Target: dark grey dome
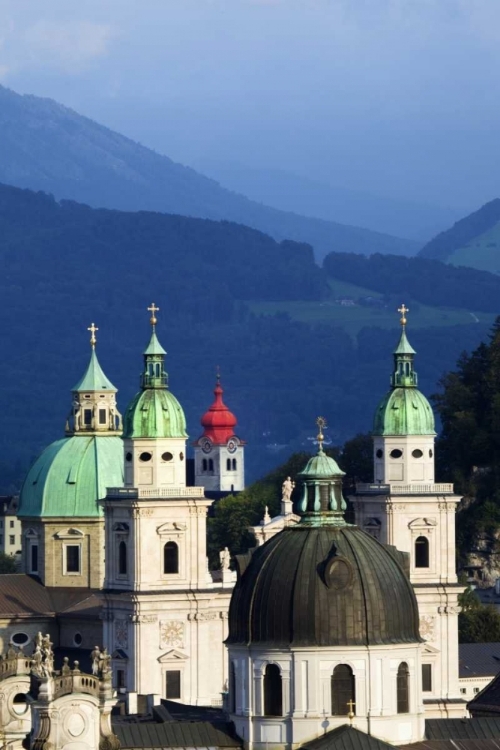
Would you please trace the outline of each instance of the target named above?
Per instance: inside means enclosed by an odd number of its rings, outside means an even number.
[[[250,559],[239,558],[240,571],[230,604],[228,644],[251,644],[260,643],[272,646],[350,646],[420,642],[418,608],[413,589],[402,567],[404,554],[382,544],[355,526],[313,526],[300,523],[283,531],[255,550]]]

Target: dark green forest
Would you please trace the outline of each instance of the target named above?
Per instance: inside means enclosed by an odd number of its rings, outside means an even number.
[[[327,294],[329,275],[316,265],[309,245],[286,241],[279,243],[258,231],[236,224],[147,212],[130,213],[92,208],[42,194],[0,185],[0,298],[2,302],[2,359],[0,492],[16,490],[29,463],[48,443],[61,437],[70,403],[70,389],[85,369],[89,355],[87,327],[93,320],[98,327],[98,354],[104,370],[119,389],[118,404],[122,412],[138,387],[142,353],[149,334],[147,307],[153,300],[160,306],[158,332],[167,354],[170,387],[185,408],[191,439],[198,437],[200,416],[211,402],[216,366],[220,366],[226,401],[238,417],[240,435],[247,441],[248,480],[256,479],[295,451],[306,450],[318,413],[329,418],[329,438],[339,445],[359,432],[369,432],[375,406],[389,384],[393,349],[399,334],[396,315],[393,331],[367,326],[354,337],[338,326],[294,321],[285,313],[263,316],[250,313],[248,300],[320,300]],[[410,340],[419,353],[417,364],[422,391],[431,393],[445,370],[450,370],[462,350],[473,350],[487,333],[484,324],[412,329]]]

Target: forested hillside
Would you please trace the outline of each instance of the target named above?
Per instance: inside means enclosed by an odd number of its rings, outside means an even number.
[[[134,211],[139,210],[158,211],[204,218],[229,220],[262,230],[278,240],[289,239],[311,243],[319,260],[330,250],[413,254],[419,249],[420,243],[334,222],[305,217],[271,208],[225,189],[216,182],[80,115],[51,100],[32,96],[21,96],[0,85],[0,182],[50,193],[61,199],[73,199],[93,206]]]
[[[388,386],[394,345],[399,334],[396,314],[393,327],[383,331],[374,324],[360,329],[354,336],[335,325],[292,321],[287,313],[262,316],[250,313],[250,303],[260,301],[312,301],[319,306],[329,291],[330,278],[314,263],[311,247],[291,242],[279,243],[257,231],[234,224],[145,212],[131,213],[93,209],[70,202],[58,203],[47,195],[0,186],[0,276],[2,367],[0,395],[2,426],[0,433],[0,492],[14,488],[28,462],[49,442],[61,436],[70,406],[70,390],[88,364],[89,350],[87,328],[93,320],[98,327],[98,353],[103,369],[119,389],[118,403],[122,413],[138,386],[143,350],[149,335],[147,306],[154,300],[160,307],[158,334],[166,349],[170,386],[185,408],[191,439],[200,435],[199,418],[211,402],[216,366],[220,365],[226,401],[238,416],[240,433],[247,441],[248,479],[259,477],[293,451],[310,445],[307,438],[314,434],[316,416],[323,413],[329,421],[329,437],[337,443],[371,428],[372,414],[378,400]],[[422,389],[430,394],[444,370],[451,368],[462,350],[475,348],[487,330],[482,324],[412,329],[410,340],[419,353],[417,363]]]

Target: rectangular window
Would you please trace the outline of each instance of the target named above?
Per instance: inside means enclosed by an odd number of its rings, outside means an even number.
[[[425,692],[432,692],[432,664],[422,664],[422,690]]]
[[[92,423],[92,410],[90,409],[84,409],[84,425],[89,427]]]
[[[0,545],[4,546],[3,545],[3,535],[0,535]]]
[[[105,425],[107,421],[106,414],[106,409],[99,409],[99,424],[101,425]]]
[[[166,699],[180,699],[181,695],[181,672],[176,670],[166,671]]]
[[[475,687],[473,689],[473,693],[475,694],[479,693],[480,689],[481,688]]]
[[[11,529],[14,528],[14,520],[10,520],[10,527]]]
[[[3,520],[0,520],[0,529],[3,529],[3,524],[4,524]]]
[[[66,545],[66,573],[80,573],[80,545]]]
[[[31,573],[37,573],[38,571],[38,545],[36,544],[32,544],[31,547],[31,557],[30,561],[31,565]]]
[[[466,688],[460,688],[460,693],[462,694],[466,694]]]
[[[9,538],[9,544],[11,545],[15,545],[15,535],[10,535]]]
[[[116,685],[117,689],[124,688],[125,688],[125,670],[121,669],[117,669],[117,681]]]

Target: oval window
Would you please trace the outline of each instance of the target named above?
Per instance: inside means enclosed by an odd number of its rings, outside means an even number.
[[[429,457],[432,458],[433,456],[433,452],[431,448],[429,451]]]
[[[12,643],[16,645],[17,646],[22,646],[26,645],[29,641],[29,637],[26,633],[22,632],[18,632],[18,633],[13,634],[11,639]]]
[[[182,462],[184,460],[184,456],[183,452],[180,452],[179,457]]]
[[[173,454],[169,452],[164,452],[162,455],[162,460],[168,462],[172,460],[173,458]]]
[[[376,452],[376,457],[378,458],[382,458],[383,454],[383,451],[380,449],[379,448]]]
[[[147,462],[151,460],[152,458],[152,454],[149,452],[142,452],[139,456],[139,460],[143,462]]]
[[[75,646],[80,647],[82,643],[83,639],[81,633],[77,632],[78,633],[75,633],[73,641]]]
[[[403,454],[401,450],[399,449],[393,449],[390,453],[390,457],[393,458],[401,458]]]
[[[412,456],[415,458],[420,458],[424,455],[423,454],[422,450],[418,449],[414,449],[412,452]]]
[[[326,582],[328,586],[338,591],[339,591],[345,588],[350,584],[352,576],[352,571],[351,567],[347,561],[343,559],[335,558],[329,565],[326,574]]]
[[[27,699],[25,694],[21,693],[17,693],[14,697],[12,707],[13,711],[19,716],[25,714],[28,710],[28,704]]]
[[[128,462],[132,461],[132,453],[128,451],[125,457]]]

